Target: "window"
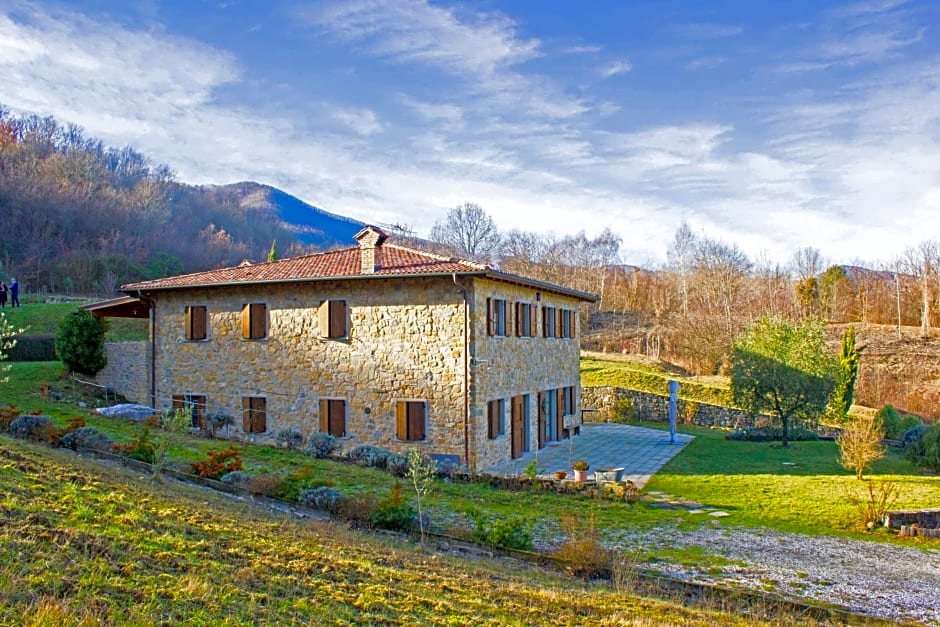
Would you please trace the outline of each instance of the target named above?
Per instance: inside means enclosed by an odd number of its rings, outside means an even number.
[[[207,306],[187,306],[185,309],[185,338],[188,340],[203,340],[207,339]]]
[[[205,416],[207,404],[207,400],[206,396],[202,395],[182,394],[184,395],[173,395],[172,400],[172,406],[174,410],[181,409],[188,410],[190,414],[192,426],[201,429],[205,429]]]
[[[516,314],[516,335],[519,337],[533,337],[535,333],[536,323],[536,307],[531,304],[519,302],[515,304]]]
[[[347,303],[343,300],[330,300],[322,302],[319,313],[320,336],[327,338],[343,338],[348,335],[347,322]]]
[[[504,417],[505,407],[505,403],[503,399],[490,400],[487,404],[488,430],[488,435],[489,439],[495,439],[505,433],[505,421]]]
[[[262,433],[266,431],[266,398],[262,397],[248,396],[242,397],[243,411],[243,431],[247,433]]]
[[[502,299],[487,298],[488,322],[488,335],[493,336],[507,336],[506,301]]]
[[[574,310],[564,309],[561,311],[562,331],[560,337],[568,339],[574,337],[575,327],[575,317],[576,313]]]
[[[553,307],[543,307],[543,337],[548,338],[552,338],[556,337],[556,309]]]
[[[424,401],[399,401],[397,404],[397,436],[399,440],[414,441],[426,440],[426,423],[427,403]]]
[[[267,337],[267,312],[265,303],[251,303],[243,305],[242,316],[242,321],[243,337],[246,339],[263,339]]]
[[[575,414],[575,390],[574,386],[570,386],[563,388],[563,398],[564,414],[570,416]]]
[[[320,432],[327,433],[335,437],[344,437],[346,434],[346,402],[342,399],[321,399],[319,403],[319,427]]]

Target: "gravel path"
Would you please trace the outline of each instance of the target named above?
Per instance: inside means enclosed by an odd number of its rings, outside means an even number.
[[[940,625],[940,551],[834,537],[816,537],[770,530],[752,530],[723,527],[716,520],[694,531],[658,529],[637,534],[622,534],[615,542],[630,549],[698,546],[706,553],[725,557],[731,564],[697,568],[665,563],[650,565],[664,573],[698,582],[708,582],[774,592],[790,597],[809,599],[835,604],[849,610],[892,620],[914,621],[929,625]]]

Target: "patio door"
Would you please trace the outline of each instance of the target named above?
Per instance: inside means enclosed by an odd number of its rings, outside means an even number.
[[[525,424],[525,407],[526,409],[525,395],[513,396],[511,402],[511,455],[513,459],[519,458],[525,450],[525,437],[526,433]]]

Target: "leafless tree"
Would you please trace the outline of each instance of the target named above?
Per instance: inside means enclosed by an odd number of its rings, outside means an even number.
[[[804,247],[797,250],[793,255],[790,262],[790,266],[792,271],[798,280],[803,280],[816,277],[822,272],[826,265],[824,260],[819,250],[812,247]]]
[[[500,241],[500,236],[492,218],[477,204],[467,202],[451,209],[444,220],[435,224],[429,236],[434,241],[451,247],[461,256],[472,261],[487,262],[495,251]]]
[[[667,252],[667,256],[669,264],[668,269],[677,274],[682,314],[687,316],[689,308],[689,291],[688,284],[694,261],[697,239],[687,222],[683,221],[677,229],[673,239],[671,247]]]

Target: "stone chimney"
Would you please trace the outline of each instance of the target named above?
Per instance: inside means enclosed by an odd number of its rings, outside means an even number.
[[[375,226],[367,225],[354,236],[360,247],[361,271],[362,274],[373,274],[381,267],[382,257],[382,252],[381,245],[389,236]]]

